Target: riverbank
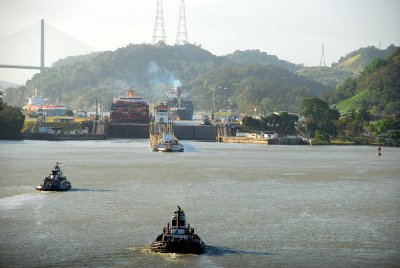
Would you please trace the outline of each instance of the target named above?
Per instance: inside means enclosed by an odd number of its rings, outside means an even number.
[[[31,140],[43,140],[54,141],[75,140],[105,140],[107,135],[103,134],[58,134],[38,133],[27,133],[29,134],[24,134],[22,135],[22,139]]]

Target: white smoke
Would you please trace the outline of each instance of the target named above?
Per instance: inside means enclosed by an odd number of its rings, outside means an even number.
[[[148,67],[147,74],[149,78],[149,81],[152,87],[156,87],[160,85],[164,85],[168,87],[180,87],[181,83],[180,79],[176,78],[171,72],[164,68],[160,68],[156,62],[152,61],[150,61]]]

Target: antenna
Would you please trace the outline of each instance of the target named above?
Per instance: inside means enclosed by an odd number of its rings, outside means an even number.
[[[166,36],[164,22],[163,15],[162,0],[157,0],[157,10],[155,19],[154,32],[153,30],[152,42],[153,44],[157,44],[160,41],[166,43]]]
[[[325,59],[325,51],[324,53],[325,48],[325,44],[323,42],[322,45],[322,50],[320,62],[320,66],[324,66],[324,67],[326,66]]]
[[[185,6],[185,1],[183,0],[181,0],[180,9],[180,13],[179,18],[177,35],[176,40],[176,44],[179,45],[186,44],[188,43],[187,30],[186,25]]]

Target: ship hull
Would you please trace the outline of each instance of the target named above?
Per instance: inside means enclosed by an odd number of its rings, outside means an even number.
[[[205,246],[203,242],[199,242],[199,243],[191,241],[186,241],[182,240],[184,241],[160,241],[154,242],[152,243],[150,248],[152,252],[167,253],[182,253],[201,254],[205,252]]]
[[[172,110],[172,114],[173,120],[192,120],[193,118],[193,110],[187,109],[179,109],[175,110]]]
[[[67,191],[71,189],[69,188],[53,187],[43,186],[44,185],[40,185],[35,188],[35,189],[41,191]]]
[[[43,184],[40,185],[36,187],[36,190],[43,191],[67,191],[71,189],[71,183],[65,179],[57,183],[52,181],[52,180],[45,179]]]

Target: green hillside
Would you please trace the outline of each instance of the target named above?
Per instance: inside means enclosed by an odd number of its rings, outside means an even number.
[[[383,50],[377,48],[373,46],[368,47],[359,49],[350,53],[343,57],[336,63],[332,63],[332,68],[338,69],[355,73],[361,73],[365,67],[372,63],[375,59],[379,58],[382,59],[386,59],[392,54],[396,51],[397,47],[391,44],[390,46]]]
[[[327,86],[334,88],[338,85],[342,83],[348,78],[357,76],[352,72],[335,68],[316,66],[312,67],[304,67],[297,71],[296,70],[296,74],[319,82]]]
[[[397,49],[387,60],[377,59],[365,68],[358,78],[354,79],[348,79],[345,83],[338,87],[332,100],[334,100],[338,103],[337,108],[343,113],[349,112],[352,110],[360,110],[361,108],[369,110],[372,114],[391,113],[395,114],[400,112],[400,49]]]

